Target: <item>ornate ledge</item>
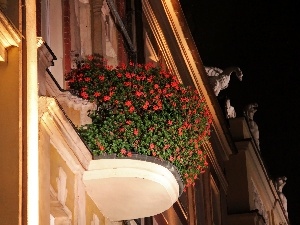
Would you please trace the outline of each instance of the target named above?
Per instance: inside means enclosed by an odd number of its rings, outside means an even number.
[[[83,173],[83,181],[86,187],[87,192],[104,215],[112,221],[128,220],[152,216],[160,213],[170,208],[175,203],[182,192],[183,188],[182,182],[176,168],[171,164],[167,162],[163,162],[153,157],[138,155],[134,155],[130,158],[122,158],[108,157],[92,160],[89,165],[88,170]]]
[[[68,91],[61,89],[51,74],[49,70],[48,69],[48,73],[46,73],[46,79],[45,77],[47,95],[55,97],[60,104],[61,105],[68,116],[76,126],[84,125],[87,124],[91,123],[91,119],[87,115],[89,110],[91,110],[95,109],[95,105],[83,99],[73,95]]]
[[[6,60],[6,48],[13,46],[18,46],[18,44],[21,40],[20,36],[17,29],[13,26],[13,25],[5,16],[0,9],[0,62],[5,62]]]

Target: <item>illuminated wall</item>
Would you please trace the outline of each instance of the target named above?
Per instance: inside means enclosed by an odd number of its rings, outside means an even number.
[[[21,175],[20,171],[21,165],[21,134],[21,119],[20,117],[21,109],[19,104],[21,100],[19,72],[19,48],[15,47],[11,47],[7,52],[7,62],[0,62],[0,155],[1,153],[0,162],[0,176],[1,180],[0,191],[0,224],[18,224],[18,220],[20,211],[21,197],[21,193],[19,190],[21,187]]]

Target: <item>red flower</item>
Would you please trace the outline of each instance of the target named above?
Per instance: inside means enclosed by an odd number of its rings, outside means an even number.
[[[171,86],[177,90],[179,90],[179,88],[178,84],[179,86],[178,82],[173,81],[172,83],[171,81]]]
[[[148,109],[149,105],[149,102],[147,100],[143,106],[143,109],[146,109],[144,110]]]
[[[156,105],[155,105],[154,104],[153,109],[156,111],[160,109],[160,107]]]
[[[132,103],[131,101],[127,100],[125,103],[126,106],[129,107],[133,104]]]
[[[208,164],[205,157],[206,153],[202,148],[202,144],[208,138],[212,121],[212,116],[205,101],[197,91],[192,88],[184,87],[179,81],[177,77],[152,65],[135,65],[131,62],[127,67],[124,63],[114,68],[106,64],[98,57],[88,56],[82,67],[71,71],[66,77],[66,81],[73,93],[79,93],[80,97],[96,104],[95,111],[91,116],[99,115],[100,120],[94,120],[95,129],[91,129],[90,123],[83,128],[79,128],[79,132],[90,147],[92,151],[96,151],[99,155],[106,154],[116,154],[122,156],[130,157],[134,154],[123,147],[117,147],[122,143],[141,154],[146,154],[141,150],[145,144],[149,154],[160,159],[175,163],[181,175],[187,174],[184,178],[185,187],[193,185],[198,174],[203,173]],[[99,139],[100,132],[102,144],[94,142]],[[149,135],[141,135],[144,128]],[[108,149],[105,144],[109,145]]]
[[[138,97],[142,96],[144,93],[140,91],[136,91],[135,95]]]
[[[105,101],[109,101],[111,97],[109,96],[104,96],[103,100]]]
[[[131,73],[127,72],[126,71],[125,77],[126,75],[126,78],[131,79],[129,78],[133,78],[132,77]]]
[[[148,130],[150,131],[154,131],[156,129],[154,127],[150,127]]]
[[[154,82],[153,81],[153,76],[151,76],[147,78],[147,81],[150,83]]]
[[[124,82],[124,85],[127,86],[131,86],[131,82]]]
[[[181,136],[183,134],[182,129],[183,128],[179,128],[178,131],[179,136]]]
[[[100,96],[100,92],[95,92],[94,95],[95,97],[99,97]]]
[[[105,79],[106,78],[102,75],[98,75],[100,76],[98,77],[100,81],[104,81]]]
[[[123,148],[122,148],[120,152],[121,152],[121,154],[125,155],[127,151]]]
[[[134,105],[133,107],[132,105],[129,109],[129,112],[132,113],[135,111]]]
[[[81,91],[81,97],[85,99],[87,99],[89,97],[87,93],[83,91],[82,93]]]
[[[164,146],[163,150],[169,149],[170,147],[170,145],[168,144]]]

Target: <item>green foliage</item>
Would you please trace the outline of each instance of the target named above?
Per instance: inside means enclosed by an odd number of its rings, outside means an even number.
[[[205,152],[200,146],[208,139],[210,132],[210,127],[212,120],[206,104],[197,91],[189,87],[185,87],[178,81],[177,77],[150,64],[142,65],[124,65],[114,68],[107,66],[98,58],[89,55],[86,60],[80,64],[79,68],[73,70],[66,75],[66,79],[73,94],[96,104],[97,109],[88,113],[93,122],[78,128],[80,134],[90,150],[96,155],[115,154],[120,157],[129,157],[134,153],[142,154],[156,157],[160,159],[169,161],[175,165],[187,186],[193,184],[198,174],[203,172],[207,165]]]

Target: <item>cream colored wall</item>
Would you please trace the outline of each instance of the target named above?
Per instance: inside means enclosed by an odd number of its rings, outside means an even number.
[[[21,130],[20,117],[21,109],[19,105],[21,101],[21,96],[20,89],[21,85],[19,77],[19,49],[16,47],[11,47],[7,52],[7,62],[0,62],[0,150],[1,154],[0,161],[0,176],[1,180],[0,191],[0,223],[3,225],[18,224],[18,219],[20,215],[21,193],[21,150],[21,137],[22,133]]]
[[[86,194],[86,224],[90,225],[92,220],[93,222],[93,215],[95,214],[98,218],[100,223],[98,224],[105,224],[105,219],[102,214],[99,210],[95,204],[89,196],[90,195]]]
[[[66,161],[61,158],[56,149],[53,145],[50,144],[50,184],[53,188],[56,193],[58,193],[57,179],[59,176],[59,168],[61,167],[66,174],[67,176],[66,186],[67,192],[66,202],[65,204],[71,212],[72,214],[72,218],[74,218],[74,212],[75,214],[74,207],[74,203],[75,195],[74,197],[75,191],[75,176],[74,174],[67,165]]]
[[[39,183],[39,200],[40,198],[39,205],[39,219],[40,223],[38,224],[49,225],[50,201],[49,187],[50,183],[50,153],[49,148],[50,138],[43,126],[40,126],[39,135],[39,178],[40,176]]]
[[[57,150],[53,145],[49,143],[50,157],[50,184],[56,193],[58,193],[57,179],[59,176],[59,168],[62,168],[65,173],[66,173],[67,177],[66,190],[67,188],[66,206],[70,211],[72,215],[72,224],[82,224],[77,222],[80,220],[80,212],[78,212],[78,208],[80,204],[84,204],[79,202],[79,198],[77,198],[78,184],[82,180],[76,180],[78,177],[72,171],[69,167],[67,162],[62,157]],[[86,224],[92,224],[94,213],[98,218],[101,224],[105,224],[105,218],[92,200],[84,190],[85,195],[85,218]],[[48,140],[45,137],[44,140]]]

